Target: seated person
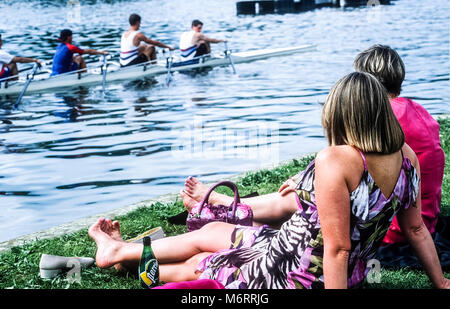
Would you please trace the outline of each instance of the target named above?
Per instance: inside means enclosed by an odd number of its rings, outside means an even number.
[[[123,33],[121,40],[121,44],[120,63],[122,67],[129,66],[156,60],[156,51],[155,46],[171,50],[175,49],[171,46],[167,45],[155,40],[149,38],[139,31],[141,24],[141,17],[136,14],[131,14],[129,18],[130,29]]]
[[[420,180],[420,167],[416,155],[404,141],[404,134],[392,111],[386,91],[379,81],[370,74],[355,72],[340,79],[330,91],[322,112],[322,122],[329,146],[319,152],[317,156],[297,178],[295,192],[289,192],[286,196],[297,210],[278,230],[266,226],[254,227],[234,225],[222,222],[208,223],[199,230],[142,244],[124,242],[120,234],[120,224],[116,221],[100,219],[90,227],[88,233],[97,244],[96,263],[99,268],[117,267],[132,270],[145,268],[140,277],[146,279],[149,275],[159,273],[160,281],[171,282],[205,279],[217,280],[227,288],[258,289],[271,288],[344,288],[360,286],[367,274],[367,262],[373,258],[395,215],[407,239],[415,250],[433,285],[438,288],[450,288],[450,280],[444,277],[430,233],[424,226],[421,215]],[[378,113],[378,118],[366,119],[365,115]]]
[[[440,211],[441,190],[445,160],[445,156],[440,144],[439,131],[439,124],[421,105],[409,99],[398,97],[405,74],[404,65],[399,55],[392,49],[387,46],[375,45],[357,56],[354,62],[355,71],[368,72],[375,76],[387,90],[392,108],[404,132],[406,142],[416,154],[420,162],[422,178],[421,187],[422,197],[422,214],[423,220],[430,233],[434,233]],[[269,224],[275,228],[285,221],[296,209],[287,207],[291,204],[285,202],[283,195],[291,190],[294,184],[292,180],[288,180],[280,189],[279,193],[243,199],[243,203],[251,206],[254,214],[254,225]],[[189,177],[185,183],[185,188],[181,193],[182,197],[186,199],[186,195],[197,202],[202,200],[208,189],[204,184],[195,178]],[[393,222],[382,244],[402,243],[406,240],[395,217]],[[213,191],[209,200],[211,204],[220,204],[229,205],[234,200],[230,197]],[[188,211],[193,205],[185,205]]]
[[[105,51],[99,51],[92,49],[82,49],[72,44],[72,38],[73,32],[69,29],[62,30],[58,39],[61,43],[57,46],[55,54],[53,58],[52,71],[51,76],[53,76],[69,72],[86,69],[86,65],[85,61],[81,55],[85,54],[100,55],[106,55],[109,53]]]
[[[185,61],[190,60],[196,57],[209,54],[211,53],[210,43],[215,43],[226,42],[226,40],[221,40],[210,38],[201,33],[203,27],[203,23],[198,20],[193,20],[191,26],[191,30],[183,33],[181,35],[179,47],[181,51],[182,60]]]
[[[18,73],[17,63],[30,63],[34,62],[40,64],[41,62],[40,60],[32,58],[20,57],[14,56],[5,51],[1,49],[3,43],[1,33],[0,36],[0,79],[9,78],[7,77],[17,76],[8,80],[18,80]]]
[[[439,131],[440,127],[438,123],[427,111],[424,107],[410,99],[399,97],[405,74],[404,64],[397,52],[388,46],[375,45],[360,53],[354,60],[354,67],[356,71],[369,73],[375,76],[387,90],[392,108],[405,134],[405,142],[410,146],[417,156],[420,164],[421,174],[422,218],[430,233],[434,233],[440,212],[441,192],[445,161],[445,155],[440,143]],[[383,241],[384,244],[405,243],[406,239],[399,225],[396,217]]]

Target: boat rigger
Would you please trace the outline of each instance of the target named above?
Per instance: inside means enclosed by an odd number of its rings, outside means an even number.
[[[266,59],[273,57],[278,57],[307,52],[315,50],[315,46],[311,45],[298,46],[282,48],[255,50],[231,53],[228,49],[223,53],[218,55],[203,55],[187,61],[182,61],[171,56],[127,67],[122,67],[115,61],[109,61],[98,66],[87,70],[80,70],[54,76],[50,76],[50,72],[45,70],[35,75],[32,82],[28,81],[26,77],[22,77],[17,81],[13,81],[9,78],[4,79],[0,79],[0,95],[15,95],[20,93],[24,90],[24,85],[28,82],[27,93],[46,91],[62,88],[97,85],[119,81],[141,79],[160,75],[169,74],[179,71],[185,71],[209,67],[213,67],[226,66]]]

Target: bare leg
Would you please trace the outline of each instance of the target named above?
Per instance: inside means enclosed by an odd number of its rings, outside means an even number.
[[[183,262],[168,264],[160,265],[159,269],[160,275],[160,279],[165,282],[173,282],[186,281],[197,280],[201,273],[195,271],[198,265],[201,261],[212,253],[208,252],[204,253],[200,253]]]
[[[211,51],[210,43],[202,40],[198,42],[197,45],[197,46],[201,46],[199,45],[204,44],[206,48],[207,52],[208,55],[209,53],[210,55]]]
[[[248,198],[241,199],[242,203],[249,205],[253,211],[254,219],[254,225],[267,224],[274,228],[278,228],[294,214],[298,209],[297,195],[293,192],[292,192],[283,196],[279,193],[274,193]],[[192,176],[185,181],[185,191],[190,197],[196,201],[201,201],[209,188]],[[215,205],[221,204],[226,205],[230,205],[233,201],[233,197],[222,194],[213,191],[210,197],[209,202]],[[190,210],[195,203],[194,203],[182,195],[183,200],[187,209]]]
[[[11,71],[11,76],[15,76],[18,75],[18,70],[17,65],[15,62],[11,62],[11,63],[7,65],[8,67]],[[17,77],[10,79],[10,81],[17,80],[18,80],[18,76]]]
[[[83,57],[78,55],[77,56],[73,56],[73,62],[77,63],[78,65],[78,70],[82,70],[87,68],[86,63]]]
[[[206,225],[201,229],[196,231],[172,237],[155,240],[152,244],[152,249],[160,265],[160,277],[162,281],[169,282],[179,280],[179,278],[196,278],[195,269],[199,261],[208,255],[212,252],[216,252],[220,250],[229,248],[231,243],[231,234],[236,226],[225,223],[211,223]],[[97,245],[96,262],[98,267],[103,268],[108,268],[117,264],[125,265],[136,269],[140,261],[143,249],[143,244],[129,243],[115,239],[109,234],[108,224],[105,224],[105,219],[99,219],[95,224],[90,227],[88,232],[90,237],[93,238]]]
[[[140,45],[138,49],[138,55],[144,54],[147,58],[149,62],[150,61],[156,60],[156,50],[154,46],[152,45]]]

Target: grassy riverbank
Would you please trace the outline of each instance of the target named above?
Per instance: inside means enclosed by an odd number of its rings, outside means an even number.
[[[95,243],[87,236],[87,230],[82,230],[71,234],[51,239],[37,240],[21,246],[15,247],[0,254],[0,289],[11,288],[59,289],[64,288],[103,289],[139,289],[140,285],[137,279],[131,275],[127,276],[118,275],[115,270],[100,270],[96,266],[82,271],[81,282],[69,284],[64,274],[52,280],[44,280],[39,277],[39,261],[42,253],[66,256],[95,256]],[[175,226],[168,223],[166,218],[184,210],[181,200],[179,199],[169,204],[156,203],[148,205],[121,217],[113,218],[120,221],[122,233],[125,239],[133,237],[153,227],[161,226],[167,235],[175,235],[186,231],[185,226]],[[282,182],[305,167],[312,157],[308,157],[297,160],[293,160],[272,170],[265,170],[248,173],[237,181],[241,196],[254,192],[261,194],[277,191]],[[424,272],[405,269],[393,270],[382,269],[381,283],[372,285],[366,284],[366,288],[427,288],[431,286]],[[442,213],[450,216],[450,119],[440,119],[442,146],[446,154],[446,167],[444,176],[442,206]]]

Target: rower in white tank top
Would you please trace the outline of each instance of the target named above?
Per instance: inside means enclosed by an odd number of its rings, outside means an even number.
[[[194,35],[195,35],[195,31],[194,32],[193,30],[182,33],[179,46],[181,52],[181,56],[183,60],[188,60],[193,59],[195,55],[197,50],[197,44],[192,43]]]
[[[140,32],[138,31],[130,31],[128,36],[126,37],[125,38],[126,32],[122,35],[121,42],[120,65],[125,66],[131,62],[138,57],[138,52],[139,46],[134,45],[134,40],[135,36]]]

